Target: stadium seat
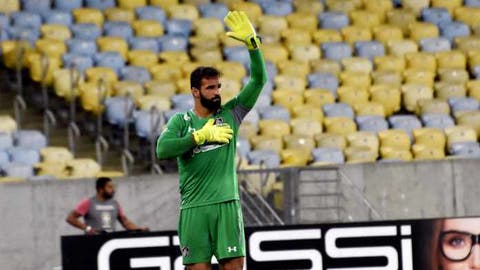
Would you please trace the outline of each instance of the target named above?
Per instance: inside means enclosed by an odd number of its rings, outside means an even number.
[[[422,127],[422,125],[419,119],[414,115],[393,115],[388,118],[388,121],[393,129],[403,130],[404,131],[412,138],[413,138],[412,130]]]
[[[38,150],[46,146],[47,146],[47,139],[44,134],[39,131],[35,130],[19,130],[13,135],[15,143],[16,146],[25,148],[30,149]]]
[[[375,133],[367,131],[357,131],[346,136],[347,143],[349,147],[364,147],[368,148],[371,152],[376,153],[377,153],[378,156],[379,146],[379,140]]]
[[[361,131],[368,131],[372,132],[377,133],[381,131],[386,130],[389,128],[388,122],[386,121],[384,117],[376,115],[365,115],[361,116],[357,116],[355,120],[358,126],[358,130]]]
[[[68,174],[68,178],[72,179],[85,178],[89,178],[96,177],[98,172],[102,171],[100,166],[97,162],[92,159],[84,158],[86,159],[74,159],[67,162],[66,171],[67,169]]]
[[[330,59],[332,60],[339,61],[344,58],[347,58],[352,56],[352,50],[349,44],[348,44],[344,42],[326,42],[322,44],[321,43],[322,53],[326,59]]]
[[[199,10],[202,18],[215,18],[223,20],[223,19],[227,14],[229,10],[228,8],[225,4],[219,3],[208,3],[204,4],[200,4],[198,7]],[[251,19],[253,18],[249,16],[250,20]]]
[[[340,32],[336,30],[332,29],[319,29],[313,32],[312,33],[312,38],[315,43],[316,44],[320,44],[328,42],[342,42],[343,38]]]
[[[415,160],[441,160],[445,158],[445,153],[443,148],[438,148],[427,145],[418,144],[414,144],[412,147],[412,152]]]
[[[315,136],[315,140],[317,145],[317,147],[325,147],[336,148],[342,150],[346,148],[347,144],[345,137],[346,136],[339,134],[323,133]]]
[[[101,10],[104,10],[108,8],[111,8],[116,6],[116,4],[115,0],[85,0],[86,7],[93,8]]]
[[[435,128],[431,128],[426,127],[422,128],[418,128],[413,130],[413,134],[415,143],[416,144],[426,145],[441,149],[444,149],[446,144],[446,138],[444,133],[443,130],[442,130]]]
[[[43,55],[43,56],[38,53],[32,53],[27,56],[27,60],[28,66],[30,70],[30,77],[33,81],[38,82],[43,82],[49,87],[53,81],[53,73],[61,67],[61,60],[59,57],[47,56]]]
[[[477,134],[480,134],[480,110],[474,110],[476,111],[465,112],[458,115],[457,114],[456,121],[459,126],[460,125],[468,126],[474,129]]]
[[[159,111],[166,111],[170,109],[171,105],[170,99],[166,97],[163,97],[155,95],[143,95],[138,98],[138,105],[141,110],[150,111],[154,106]]]
[[[258,108],[258,112],[260,116],[261,119],[278,119],[286,121],[290,121],[290,114],[288,110],[281,106],[279,106],[273,105],[273,106],[261,108]]]
[[[66,43],[68,47],[68,52],[72,54],[86,56],[93,56],[97,51],[97,46],[95,42],[96,41],[91,40],[81,39],[74,38],[74,39],[67,40]]]
[[[331,90],[325,89],[315,88],[311,88],[304,92],[304,97],[305,103],[306,105],[310,105],[318,108],[322,108],[324,104],[330,104],[335,103],[335,97]]]
[[[130,122],[134,119],[127,119],[128,114],[133,110],[135,106],[131,98],[127,97],[119,96],[115,96],[117,97],[112,97],[105,99],[105,106],[106,118],[109,123],[113,125],[122,127],[126,122]]]
[[[136,102],[138,102],[138,100],[142,95],[143,97],[144,90],[141,83],[135,82],[136,81],[122,80],[124,81],[119,81],[114,83],[113,86],[113,95],[122,97],[128,95]]]
[[[405,150],[409,150],[411,145],[411,143],[409,135],[404,131],[400,129],[388,129],[390,130],[385,130],[378,133],[378,135],[380,142],[380,146],[383,147],[390,147],[396,149]]]
[[[67,11],[69,12],[75,9],[80,8],[82,7],[83,1],[84,0],[54,0],[54,5],[56,9],[63,11]]]
[[[314,60],[310,61],[310,65],[311,67],[312,73],[330,73],[336,76],[340,74],[341,70],[341,66],[339,62],[333,60],[323,59],[316,59],[318,60]]]
[[[371,101],[377,103],[382,104],[386,116],[390,116],[394,113],[399,111],[401,107],[401,92],[398,88],[387,85],[377,84],[379,85],[373,85],[370,89],[371,97]]]
[[[171,97],[173,108],[178,109],[184,111],[184,110],[188,110],[192,108],[194,103],[193,98],[191,94],[177,94]]]
[[[62,147],[48,146],[50,147],[45,147],[41,149],[40,148],[40,153],[41,161],[47,163],[55,163],[64,164],[70,160],[74,158],[72,153],[66,148]]]
[[[320,88],[330,90],[336,97],[336,92],[339,85],[339,82],[336,76],[332,74],[328,73],[324,73],[316,72],[317,73],[312,73],[308,75],[307,76],[308,84],[309,88]]]
[[[378,152],[373,151],[368,147],[354,146],[353,146],[346,148],[344,151],[347,163],[351,164],[366,163],[374,162],[377,160],[378,156]]]
[[[9,154],[10,158],[10,162],[24,164],[32,166],[39,162],[40,160],[40,155],[38,151],[38,149],[32,149],[24,147],[12,147],[7,150],[8,155]]]
[[[40,15],[32,12],[24,11],[18,11],[20,12],[15,12],[11,14],[12,26],[30,28],[35,29],[39,29],[42,24],[42,19]]]
[[[480,146],[478,142],[461,142],[457,143],[453,143],[448,150],[451,155],[459,157],[480,158]]]
[[[97,45],[99,49],[99,51],[104,52],[112,51],[114,52],[118,52],[126,61],[127,59],[128,49],[128,45],[127,41],[122,38],[118,37],[108,37],[104,36],[106,37],[101,37],[97,39]]]
[[[275,90],[272,94],[272,96],[273,104],[281,106],[287,109],[291,112],[292,112],[293,108],[297,107],[298,106],[303,105],[304,101],[303,100],[303,95],[302,93],[295,90],[287,90],[283,89],[281,90]]]
[[[166,22],[166,26],[165,29],[167,34],[172,35],[178,35],[182,36],[187,37],[191,34],[193,26],[192,21],[183,19],[171,19]]]
[[[403,72],[404,80],[405,84],[414,84],[423,85],[431,88],[434,86],[435,76],[435,72],[423,70],[412,68],[408,68]]]
[[[13,26],[7,29],[7,35],[11,38],[9,39],[15,40],[28,41],[31,47],[40,36],[38,29],[30,28],[32,27],[18,26]]]
[[[315,148],[316,142],[315,144],[314,138],[313,136],[300,134],[288,134],[283,136],[284,148],[287,149],[300,149],[309,153],[310,153],[313,148]]]
[[[162,51],[187,51],[188,44],[188,40],[186,37],[174,35],[165,35],[157,39],[158,40],[159,48]]]
[[[376,57],[385,55],[385,50],[384,45],[377,41],[359,41],[354,43],[355,50],[355,54],[359,57],[367,58],[371,61]]]
[[[435,56],[437,60],[437,68],[440,69],[446,68],[445,69],[451,68],[454,69],[458,68],[459,69],[465,69],[466,67],[466,57],[462,52],[453,50],[451,51],[436,52]]]
[[[418,52],[416,53],[407,53],[405,56],[407,67],[410,69],[428,71],[432,72],[436,72],[437,68],[437,65],[435,56],[429,53],[422,52]]]
[[[283,142],[281,138],[282,137],[277,137],[270,135],[254,135],[249,138],[251,144],[253,148],[253,150],[272,150],[278,155],[279,155],[283,148]],[[254,152],[255,151],[251,151],[250,153]]]
[[[110,68],[115,71],[116,74],[119,75],[123,67],[125,67],[125,62],[124,60],[119,53],[111,51],[107,51],[107,52],[98,53],[94,55],[94,57],[95,65],[99,67],[105,67]]]
[[[282,164],[283,167],[291,167],[306,166],[311,159],[311,155],[310,150],[301,148],[289,148],[281,151],[280,156],[281,156]]]
[[[94,40],[100,37],[101,36],[101,32],[100,27],[94,24],[85,24],[81,23],[83,24],[74,24],[71,26],[71,30],[73,34],[74,37],[80,39]]]
[[[230,61],[236,62],[240,62],[242,64],[246,67],[248,67],[250,63],[250,60],[248,50],[243,46],[238,46],[234,47],[231,47],[223,48],[223,55],[225,56],[225,60]],[[268,54],[271,53],[276,56],[277,56],[275,51],[270,51],[272,52],[266,53],[264,54],[265,60],[271,60],[273,56]],[[288,53],[285,48],[282,48],[284,49],[286,54],[285,59],[283,59],[283,55],[281,60],[285,60],[288,58]],[[266,47],[266,45],[263,46]],[[275,62],[277,61],[272,61]]]
[[[373,28],[372,31],[374,39],[375,40],[383,44],[383,45],[387,45],[389,41],[400,41],[404,38],[402,30],[399,26],[389,25],[385,25],[383,24]]]
[[[345,85],[347,86],[342,86],[338,88],[337,92],[338,96],[338,100],[340,103],[344,103],[349,105],[352,109],[356,106],[359,106],[368,102],[369,96],[369,94],[366,88],[360,86],[356,88],[350,85]]]
[[[293,107],[292,114],[293,118],[299,118],[308,119],[322,123],[324,116],[322,109],[318,107],[310,105],[304,104],[305,105],[298,106],[294,108]]]
[[[362,72],[357,72],[345,71],[340,74],[340,78],[342,83],[342,86],[349,86],[368,89],[371,85],[371,79],[370,74]]]
[[[424,38],[419,41],[420,45],[421,51],[426,52],[431,52],[431,53],[451,50],[452,45],[451,44],[451,43],[447,38],[443,37],[437,37],[433,38]]]
[[[455,123],[451,116],[446,114],[423,114],[421,117],[423,123],[425,127],[429,127],[436,128],[443,130],[446,128],[455,126]]]
[[[41,37],[45,39],[49,39],[62,41],[62,42],[67,40],[71,38],[71,34],[70,30],[67,26],[63,25],[51,24],[43,24],[40,28]]]
[[[396,41],[392,41],[388,42],[387,46],[389,54],[395,56],[399,56],[403,58],[404,55],[408,53],[418,52],[419,51],[419,47],[416,41],[409,39],[403,39],[405,40]]]
[[[341,29],[342,37],[343,35],[343,40],[351,45],[352,45],[357,42],[364,41],[368,41],[372,40],[372,34],[370,30],[370,29],[363,27],[357,26],[351,25],[353,26],[348,26]]]
[[[297,61],[301,62],[308,63],[315,60],[319,60],[321,56],[321,52],[319,47],[311,44],[309,45],[300,45],[294,46],[291,51],[291,58],[293,61]]]
[[[326,104],[322,106],[325,117],[346,117],[352,119],[354,118],[354,112],[352,108],[349,104],[345,103],[334,103],[330,104]]]
[[[454,42],[457,37],[462,37],[469,36],[471,35],[471,31],[469,26],[463,23],[454,21],[456,22],[445,22],[440,24],[440,30],[441,36],[449,40],[451,43]]]
[[[151,76],[147,69],[145,67],[137,66],[127,66],[123,68],[122,68],[120,72],[122,80],[133,81],[143,84],[151,80]]]
[[[404,84],[402,87],[403,98],[403,102],[404,106],[407,111],[414,112],[418,110],[418,100],[423,99],[433,99],[433,89],[427,86],[420,84]]]
[[[259,150],[254,150],[248,153],[247,156],[248,160],[250,164],[254,164],[261,165],[261,168],[276,168],[280,166],[280,158],[276,152],[269,150],[265,149],[265,150],[261,149]]]
[[[113,22],[123,22],[131,24],[135,21],[135,12],[132,10],[121,8],[113,7],[109,7],[111,8],[108,8],[103,11],[106,21]]]
[[[34,174],[33,168],[31,165],[20,163],[12,163],[14,162],[6,164],[3,168],[3,172],[4,171],[6,176],[9,177],[13,177],[27,179],[33,176]]]
[[[360,57],[352,57],[348,58],[341,59],[341,63],[344,71],[351,72],[363,73],[367,73],[368,74],[372,72],[373,68],[372,62],[369,59]]]
[[[473,98],[469,97],[453,97],[448,99],[448,104],[449,104],[453,114],[456,115],[461,113],[464,112],[474,111],[479,109],[480,108],[479,101]]]
[[[152,20],[137,20],[132,23],[132,27],[137,37],[144,37],[157,38],[163,35],[164,33],[164,29],[162,25],[158,21]]]
[[[322,123],[313,119],[307,118],[295,118],[290,121],[291,130],[293,135],[298,135],[307,136],[312,138],[317,134],[323,133],[322,132]]]
[[[415,23],[416,21],[416,14],[412,12],[405,9],[394,9],[387,12],[387,23],[394,26],[400,27],[403,33],[403,34],[407,36],[408,32],[408,27],[411,23]]]
[[[314,161],[313,166],[323,165],[342,164],[345,162],[345,158],[341,149],[329,147],[320,147],[313,150],[312,149],[313,163]]]
[[[461,83],[448,83],[440,82],[435,85],[435,94],[438,99],[447,101],[449,98],[460,97],[465,97],[467,91],[463,85],[465,84]]]
[[[434,7],[430,8],[426,7],[421,10],[421,17],[424,22],[428,22],[434,24],[438,26],[444,23],[448,23],[452,21],[452,17],[448,10],[444,8],[436,8]]]
[[[372,80],[372,84],[371,89],[375,87],[378,85],[382,87],[380,88],[387,86],[391,87],[395,87],[399,89],[402,84],[403,80],[403,76],[399,72],[392,70],[379,70],[377,71],[373,71],[371,74]],[[370,93],[374,91],[370,90]]]
[[[114,22],[110,21],[106,21],[103,28],[104,30],[105,36],[118,37],[128,40],[134,36],[134,33],[132,28],[130,24],[126,22],[122,22],[116,21]]]
[[[188,4],[180,4],[176,5],[173,5],[168,7],[167,11],[169,18],[174,19],[181,19],[193,21],[199,18],[199,12],[196,6]]]
[[[307,85],[307,81],[305,79],[293,76],[285,75],[278,75],[274,78],[273,78],[276,89],[287,89],[295,91],[301,93],[305,90]]]
[[[466,83],[469,79],[469,74],[467,70],[458,68],[445,68],[443,69],[439,69],[438,71],[438,75],[441,82],[456,84],[454,83],[462,84]]]
[[[93,24],[100,28],[101,28],[104,22],[104,17],[101,11],[97,9],[92,8],[88,8],[82,7],[84,8],[79,8],[72,10],[73,18],[74,16],[75,23],[80,24]]]
[[[13,147],[13,138],[11,134],[2,131],[1,133],[0,131],[0,151],[6,150],[7,149],[11,147]]]
[[[323,13],[319,13],[318,18],[320,22],[320,25],[322,29],[336,29],[338,30],[349,25],[350,21],[348,16],[345,14],[341,12],[321,12]]]
[[[63,63],[64,67],[70,68],[74,68],[75,69],[82,74],[88,69],[93,67],[94,66],[94,62],[92,58],[88,56],[84,56],[80,55],[67,53],[62,56]]]
[[[410,161],[414,158],[410,150],[404,149],[397,149],[394,147],[381,147],[380,152],[381,159],[385,161]]]
[[[328,133],[336,134],[345,136],[356,131],[357,129],[355,122],[351,118],[345,117],[325,117],[324,122],[325,127],[325,131]]]
[[[137,8],[146,6],[147,4],[147,0],[117,0],[119,7],[133,10]]]
[[[388,71],[403,72],[406,66],[405,58],[397,55],[386,55],[384,56],[379,56],[375,57],[373,61],[374,61],[376,71]]]
[[[118,81],[118,77],[114,70],[110,68],[106,67],[94,67],[86,70],[85,71],[86,78],[88,82],[99,83],[97,82],[103,81],[105,84],[106,88],[107,89],[109,94],[112,89],[113,84]]]
[[[290,134],[290,126],[288,123],[278,119],[263,119],[258,122],[259,132],[260,135],[277,137],[280,138],[286,135]]]
[[[418,101],[418,111],[415,113],[418,115],[433,113],[448,114],[450,113],[450,109],[449,105],[446,100],[440,99],[424,99]]]
[[[153,114],[149,111],[143,110],[136,110],[133,114],[134,119],[135,123],[135,131],[137,135],[142,138],[150,138],[151,135],[156,136],[160,135],[163,127],[162,125],[161,114]],[[152,130],[155,126],[156,128],[152,135]]]

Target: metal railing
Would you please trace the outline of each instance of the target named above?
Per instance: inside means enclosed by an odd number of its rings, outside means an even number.
[[[157,164],[156,151],[156,140],[157,132],[164,124],[163,118],[160,112],[156,107],[157,106],[152,106],[151,110],[150,111],[150,126],[151,128],[149,136],[150,153],[151,173],[152,174],[162,174],[163,172],[159,165]]]

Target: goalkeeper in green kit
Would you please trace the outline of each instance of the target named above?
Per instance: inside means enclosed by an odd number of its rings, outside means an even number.
[[[157,142],[156,152],[159,159],[165,159],[177,157],[179,170],[181,202],[178,229],[183,260],[188,270],[206,270],[211,268],[210,262],[213,254],[217,259],[222,270],[243,270],[245,251],[244,229],[235,167],[236,144],[239,127],[243,119],[254,105],[267,79],[265,64],[259,48],[260,42],[251,23],[244,12],[232,11],[223,19],[231,31],[227,35],[244,43],[248,47],[250,58],[250,79],[237,96],[222,106],[220,92],[219,71],[211,67],[198,67],[190,75],[191,90],[194,100],[194,108],[184,113],[178,113],[171,118]]]

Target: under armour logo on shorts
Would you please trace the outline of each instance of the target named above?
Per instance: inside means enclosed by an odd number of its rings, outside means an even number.
[[[233,252],[237,252],[237,247],[236,246],[230,247],[231,246],[227,247],[227,251],[230,253]]]

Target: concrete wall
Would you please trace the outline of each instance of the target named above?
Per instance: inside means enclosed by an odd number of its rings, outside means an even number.
[[[345,198],[342,203],[349,220],[366,220],[370,218],[367,208],[361,198],[365,198],[379,214],[375,219],[391,219],[469,215],[480,215],[480,177],[478,171],[480,160],[452,160],[439,162],[370,164],[342,166],[340,171],[343,176],[342,187]],[[73,181],[44,181],[25,183],[0,183],[0,233],[0,261],[1,269],[30,270],[49,270],[61,264],[60,249],[60,235],[77,234],[81,232],[71,227],[64,221],[67,214],[80,199],[94,194],[94,180],[75,180]],[[176,229],[179,196],[177,175],[164,175],[153,177],[147,176],[133,177],[116,181],[117,189],[116,197],[123,206],[128,217],[137,224],[149,226],[153,230],[172,230]],[[348,186],[351,182],[356,186]]]

